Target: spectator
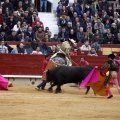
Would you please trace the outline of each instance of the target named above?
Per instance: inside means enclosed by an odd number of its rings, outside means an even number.
[[[101,10],[103,10],[107,11],[109,6],[109,2],[107,0],[103,0],[99,3]]]
[[[22,33],[18,35],[18,38],[20,42],[28,42],[26,39],[25,33],[24,32],[20,32]]]
[[[19,15],[18,17],[18,12],[16,11],[13,12],[13,18],[16,25],[20,19]]]
[[[62,29],[58,34],[58,38],[61,39],[68,39],[69,37],[68,32],[67,34],[66,28],[63,27]]]
[[[114,13],[113,6],[111,5],[109,5],[107,13],[109,17],[111,20],[112,22],[114,17]]]
[[[81,57],[79,64],[79,66],[89,66],[89,64],[85,59],[84,57]]]
[[[54,54],[57,52],[57,48],[56,45],[52,45],[50,53],[51,54],[53,55]]]
[[[8,36],[8,40],[11,41],[19,41],[19,37],[16,35],[16,31],[13,30],[11,34],[11,35]]]
[[[91,48],[95,48],[96,51],[101,51],[101,48],[100,43],[99,45],[97,40],[95,41],[94,42],[91,46]]]
[[[54,34],[54,36],[55,37],[51,38],[50,42],[60,42],[58,38],[58,34]]]
[[[105,29],[110,29],[111,25],[110,20],[106,20],[104,26],[105,24]]]
[[[13,11],[13,5],[8,1],[10,0],[5,0],[5,1],[2,5],[2,9],[4,14],[6,7],[8,7],[10,12],[12,13]]]
[[[33,30],[32,31],[32,27],[29,26],[27,31],[26,32],[26,36],[29,40],[29,42],[34,41],[35,41],[35,34]]]
[[[18,20],[17,24],[14,25],[13,30],[17,32],[20,28],[21,26],[21,22],[19,21]]]
[[[72,7],[68,6],[69,12],[68,10],[68,15],[72,20],[73,16],[74,10],[72,6],[70,6]]]
[[[96,33],[94,36],[94,41],[92,42],[97,41],[98,41],[98,44],[103,44],[104,43],[104,39],[102,38],[101,38],[100,34]]]
[[[44,53],[40,52],[40,47],[38,46],[35,51],[34,51],[30,54],[42,54]]]
[[[111,28],[111,32],[116,38],[117,36],[118,31],[116,23],[112,23]]]
[[[69,0],[59,0],[61,1],[63,5],[68,6]]]
[[[9,27],[10,29],[10,31],[12,31],[15,24],[14,17],[12,13],[7,20],[6,23]]]
[[[99,24],[98,28],[99,27],[98,31],[99,30],[101,38],[103,38],[105,31],[104,26],[103,28],[102,24]]]
[[[73,7],[74,11],[76,11],[79,16],[80,11],[79,13],[79,5],[77,0],[74,0]]]
[[[19,45],[18,43],[15,48],[11,51],[11,54],[17,54],[18,53],[18,49]]]
[[[24,14],[24,18],[26,21],[27,25],[31,25],[32,23],[32,17],[30,16],[29,15],[28,11],[25,11]]]
[[[34,20],[33,20],[32,24],[32,28],[34,28],[34,26],[35,26],[37,22],[39,22],[41,27],[44,28],[43,22],[39,20],[41,19],[38,17],[36,17],[34,22]],[[33,19],[35,18],[31,18]]]
[[[58,3],[58,5],[56,11],[56,15],[58,18],[58,20],[60,16],[60,12],[62,8],[62,4],[60,0]]]
[[[70,54],[73,55],[77,55],[77,52],[81,50],[80,49],[77,45],[78,44],[74,44],[71,48],[70,52],[71,50]]]
[[[95,48],[91,48],[90,53],[89,51],[88,56],[98,56],[96,51]]]
[[[107,34],[111,33],[111,31],[109,27],[108,29],[104,30],[106,31],[103,37],[105,37],[103,38],[107,37]]]
[[[50,42],[50,39],[48,34],[46,33],[43,39],[42,38],[42,42]]]
[[[117,34],[117,39],[116,39],[112,42],[115,44],[120,44],[120,33]]]
[[[67,10],[65,5],[62,5],[62,9],[60,11],[60,17],[63,15],[67,16],[68,14],[68,10]]]
[[[85,35],[83,31],[83,27],[80,27],[80,29],[77,33],[77,43],[84,43],[83,39],[84,41],[84,35]]]
[[[8,48],[5,46],[4,41],[0,41],[0,53],[8,53]]]
[[[114,12],[118,12],[119,14],[120,10],[120,4],[119,0],[115,0],[113,4]]]
[[[99,29],[99,25],[101,24],[103,29],[104,29],[104,24],[102,23],[100,17],[94,25],[94,31],[98,29]]]
[[[89,41],[85,41],[83,45],[81,46],[81,50],[85,51],[84,50],[86,51],[90,51],[91,50],[91,46],[89,45]]]
[[[71,39],[75,39],[73,40],[77,41],[76,38],[76,34],[74,30],[75,29],[71,29],[69,33],[69,38]]]
[[[35,31],[35,36],[36,40],[40,42],[43,41],[45,33],[43,32],[41,27],[40,26],[36,32]]]
[[[39,22],[36,22],[36,24],[33,29],[34,33],[35,32],[40,28],[43,29],[41,27]],[[43,31],[44,30],[42,30],[42,31]]]
[[[40,12],[42,12],[43,6],[44,3],[44,12],[47,12],[47,0],[40,0]]]
[[[7,41],[7,37],[8,38],[4,31],[1,31],[0,34],[0,41]]]
[[[17,51],[18,54],[27,54],[26,49],[25,51],[23,43],[20,43],[18,48]]]
[[[107,44],[113,44],[114,38],[112,34],[110,32],[109,34],[108,32],[107,37],[104,38],[104,42],[102,43]]]
[[[51,49],[51,48],[46,45],[46,43],[44,43],[40,46],[40,50],[44,55],[48,55],[50,53]]]
[[[62,14],[62,15],[58,21],[58,26],[61,27],[66,27],[67,26],[67,22],[65,14]]]
[[[1,25],[0,31],[6,32],[4,33],[7,35],[11,34],[10,33],[10,29],[8,25],[7,26],[6,22],[3,22],[2,27]]]
[[[48,34],[49,38],[51,38],[52,33],[50,32],[49,27],[46,27],[44,32],[46,33],[44,34]]]
[[[24,17],[24,13],[21,13],[20,17],[21,25],[23,22],[27,22]]]
[[[99,0],[96,0],[92,3],[91,8],[93,12],[98,12],[99,14],[100,10]]]
[[[118,19],[114,19],[114,20],[113,24],[114,22],[117,26],[117,30],[118,29],[120,28],[120,21]]]
[[[69,33],[72,28],[72,22],[68,22],[67,25],[66,30],[68,34],[69,34]]]
[[[21,26],[20,24],[20,27],[17,31],[17,35],[21,34],[23,31],[24,33],[25,34],[27,30],[26,31],[25,27],[23,23]],[[13,31],[15,31],[14,29]]]
[[[18,16],[22,16],[20,15],[24,14],[24,11],[22,6],[21,8],[20,8],[17,10],[18,14]]]
[[[9,9],[10,8],[6,7],[5,11],[2,15],[3,22],[4,20],[6,22],[9,18],[10,14],[12,14],[9,10]],[[1,11],[2,13],[2,8]]]
[[[32,0],[28,1],[30,0],[25,0],[23,4],[23,10],[26,11],[30,6],[30,1]]]
[[[104,11],[102,17],[101,15],[102,21],[102,22],[104,25],[106,21],[110,19],[110,18],[107,13],[108,12]]]

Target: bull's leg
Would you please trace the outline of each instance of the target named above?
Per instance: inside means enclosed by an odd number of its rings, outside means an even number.
[[[60,93],[61,91],[61,86],[62,85],[58,84],[56,89],[55,92],[56,93]]]
[[[48,91],[52,91],[52,87],[56,86],[56,83],[55,83],[51,84],[51,85],[48,89]]]
[[[88,93],[90,89],[90,86],[87,86],[87,88],[85,94],[89,94]]]
[[[89,94],[88,93],[90,89],[90,86],[87,86],[87,89],[85,94]],[[95,91],[94,94],[95,95],[96,95]]]

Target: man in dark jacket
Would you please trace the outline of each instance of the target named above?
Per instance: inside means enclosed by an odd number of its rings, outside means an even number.
[[[120,44],[120,33],[117,34],[117,40],[116,38],[113,42],[113,44]]]

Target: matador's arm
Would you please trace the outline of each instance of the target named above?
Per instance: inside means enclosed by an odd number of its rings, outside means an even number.
[[[105,66],[99,67],[97,68],[100,70],[102,70],[108,67],[108,66],[109,65],[107,61],[104,65]]]

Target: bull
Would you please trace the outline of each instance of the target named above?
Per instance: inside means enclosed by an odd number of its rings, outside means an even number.
[[[51,84],[50,88],[47,90],[51,91],[52,89],[52,87],[57,86],[55,92],[56,93],[60,92],[61,90],[61,86],[68,83],[81,83],[92,70],[93,68],[90,66],[59,66],[51,70],[48,70],[46,73],[47,78],[46,81],[46,82],[50,82],[53,81],[53,84]],[[87,89],[86,94],[87,94],[90,88],[91,87],[87,87]]]

